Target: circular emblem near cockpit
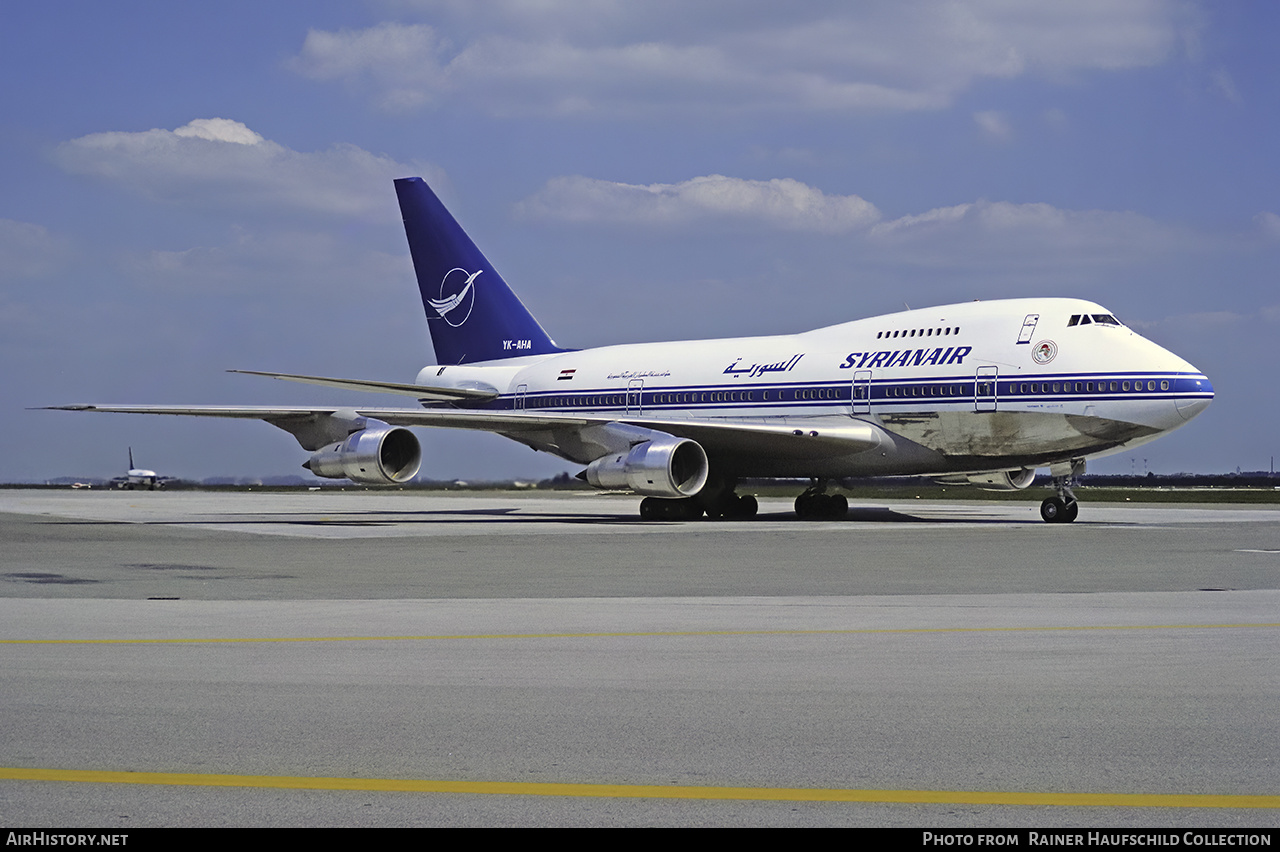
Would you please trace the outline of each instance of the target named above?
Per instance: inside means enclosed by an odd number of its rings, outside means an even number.
[[[1052,361],[1056,357],[1058,349],[1056,343],[1050,340],[1042,340],[1034,345],[1032,352],[1034,361],[1038,364],[1046,364]]]

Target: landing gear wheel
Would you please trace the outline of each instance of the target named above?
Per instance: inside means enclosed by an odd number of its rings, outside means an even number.
[[[1047,523],[1058,523],[1063,522],[1066,511],[1066,505],[1063,500],[1057,497],[1050,497],[1043,501],[1040,508],[1040,513],[1043,520]],[[1078,514],[1078,504],[1073,503],[1076,507],[1076,511]]]
[[[848,499],[843,495],[831,495],[807,492],[797,497],[795,504],[796,517],[802,520],[834,520],[846,517],[848,510]]]
[[[1072,459],[1069,467],[1065,462],[1050,466],[1053,477],[1053,486],[1057,492],[1055,497],[1047,498],[1041,505],[1041,516],[1046,523],[1071,523],[1077,519],[1079,512],[1079,506],[1073,491],[1076,476],[1083,474],[1085,470],[1085,461],[1081,459]]]
[[[690,521],[699,519],[703,513],[702,507],[694,500],[690,498],[674,499],[667,499],[647,497],[640,502],[640,515],[642,520],[657,520]]]
[[[738,495],[728,491],[704,506],[708,519],[746,519],[754,517],[758,511],[758,501],[753,495]]]
[[[1065,523],[1071,523],[1078,517],[1079,509],[1078,501],[1072,500],[1065,504],[1063,514],[1060,522]]]

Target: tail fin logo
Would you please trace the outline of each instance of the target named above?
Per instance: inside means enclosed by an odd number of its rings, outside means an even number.
[[[463,268],[453,268],[442,279],[440,290],[440,300],[429,299],[428,303],[449,325],[456,328],[462,326],[470,316],[474,307],[475,295],[473,284],[476,278],[485,270],[482,269],[470,274]],[[458,311],[458,319],[450,315]],[[458,310],[465,305],[465,311]]]

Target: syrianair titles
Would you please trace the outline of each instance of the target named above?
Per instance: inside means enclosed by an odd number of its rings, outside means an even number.
[[[587,350],[562,349],[551,339],[420,177],[394,182],[437,361],[408,383],[242,371],[307,384],[409,396],[419,407],[70,405],[61,409],[260,419],[287,431],[311,454],[304,466],[317,475],[382,485],[408,481],[420,470],[422,447],[407,427],[428,426],[490,431],[585,467],[580,476],[595,487],[635,491],[643,518],[751,517],[757,510],[755,498],[735,493],[739,480],[750,477],[807,478],[813,483],[794,502],[800,518],[844,517],[848,500],[829,490],[841,478],[912,475],[1000,490],[1026,489],[1040,467],[1051,472],[1055,493],[1040,504],[1047,522],[1071,522],[1079,512],[1071,484],[1090,457],[1125,451],[1186,424],[1214,398],[1210,380],[1192,365],[1126,327],[1100,305],[1077,299],[1018,299],[923,308],[789,335],[611,346]]]

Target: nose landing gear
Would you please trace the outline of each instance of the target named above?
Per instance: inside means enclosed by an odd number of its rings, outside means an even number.
[[[1079,512],[1079,506],[1072,489],[1076,473],[1084,471],[1084,464],[1082,460],[1078,463],[1072,462],[1062,473],[1055,465],[1050,469],[1053,476],[1053,485],[1057,492],[1057,496],[1045,499],[1041,504],[1040,513],[1043,520],[1048,523],[1070,523],[1076,520]]]
[[[1057,497],[1051,497],[1043,501],[1040,508],[1040,512],[1043,520],[1048,523],[1069,523],[1074,521],[1078,515],[1079,509],[1078,503],[1074,498],[1067,500]]]

